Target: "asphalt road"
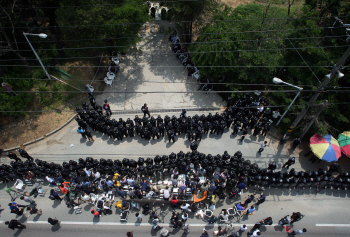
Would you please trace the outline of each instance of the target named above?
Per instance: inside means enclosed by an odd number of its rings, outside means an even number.
[[[76,237],[117,236],[117,237],[126,236],[126,231],[133,231],[134,237],[155,236],[160,236],[159,231],[155,231],[151,229],[151,226],[143,227],[145,226],[124,226],[102,225],[88,225],[66,224],[61,224],[61,226],[52,226],[46,223],[47,224],[26,224],[27,228],[22,230],[13,230],[9,229],[3,225],[0,228],[1,232],[1,236],[19,236],[24,235],[28,237],[46,237],[48,236],[53,237],[72,236]],[[302,236],[309,237],[345,237],[349,236],[349,227],[323,227],[309,226],[307,232]],[[276,237],[287,236],[287,234],[283,228],[274,226],[261,227],[262,236],[271,237]],[[189,236],[200,236],[203,231],[203,227],[190,227],[190,234],[184,234],[182,229],[174,229],[167,227],[163,227],[170,231],[170,236],[180,236],[184,237]],[[206,228],[210,236],[214,236],[214,232],[217,228],[212,228]],[[235,232],[240,227],[236,226],[236,230],[230,231],[229,233]],[[246,236],[246,232],[241,235],[242,236]]]

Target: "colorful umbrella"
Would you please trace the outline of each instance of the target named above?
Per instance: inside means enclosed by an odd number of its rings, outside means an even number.
[[[349,157],[350,157],[350,131],[346,131],[341,134],[339,134],[338,139],[339,144],[341,149],[343,153]]]
[[[338,141],[335,138],[328,134],[324,136],[317,134],[316,134],[310,138],[310,147],[312,151],[316,156],[322,160],[329,162],[334,162],[338,160],[341,155],[341,152]]]

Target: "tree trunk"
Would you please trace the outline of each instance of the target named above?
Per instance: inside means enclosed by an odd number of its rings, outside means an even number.
[[[15,36],[14,25],[13,26],[12,20],[9,14],[2,8],[3,11],[7,16],[11,24],[12,28],[12,32],[14,39],[14,40],[16,43],[16,49],[13,48],[11,42],[11,41],[8,36],[4,27],[4,24],[3,19],[1,22],[2,32],[4,36],[6,39],[9,50],[15,54],[16,56],[22,60],[28,71],[32,74],[33,74],[33,72],[29,66],[28,62],[27,61],[25,58],[21,56],[21,54],[17,51],[18,49],[17,41]]]

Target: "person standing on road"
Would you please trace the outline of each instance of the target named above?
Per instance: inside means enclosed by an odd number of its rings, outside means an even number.
[[[248,133],[247,128],[243,128],[243,132],[241,140],[242,143],[244,139]]]
[[[292,145],[291,149],[294,150],[295,150],[295,148],[299,146],[301,143],[301,139],[299,138],[295,138],[292,143]]]
[[[137,220],[137,222],[142,222],[142,216],[138,211],[135,215]]]
[[[52,225],[60,225],[60,222],[56,219],[50,218],[49,216],[48,220],[48,224],[49,223]]]
[[[85,134],[88,138],[90,142],[91,141],[94,142],[95,140],[95,138],[94,140],[91,134],[92,133],[87,130],[85,130]]]
[[[262,142],[261,147],[258,151],[259,154],[261,154],[261,153],[267,145],[267,141],[263,141],[265,142]]]
[[[297,229],[293,231],[292,230],[289,234],[288,232],[288,236],[292,236],[299,235],[306,233],[308,231],[304,228],[302,229]]]
[[[105,108],[106,114],[107,116],[111,116],[112,114],[110,107],[110,106],[107,102],[109,101],[105,100],[104,99],[105,104],[103,106],[104,110]]]
[[[5,225],[9,226],[7,227],[13,230],[16,228],[21,229],[26,228],[26,226],[20,223],[15,219],[10,220],[12,221],[7,221],[6,220]]]
[[[15,153],[11,152],[6,152],[6,154],[10,159],[14,159],[17,163],[17,161],[21,161],[21,159],[17,157],[17,155]]]
[[[146,103],[145,102],[144,106],[141,107],[142,112],[143,110],[144,116],[143,117],[147,116],[146,115],[147,113],[150,118],[150,115],[148,107]]]
[[[294,164],[295,164],[295,157],[290,157],[292,158],[288,158],[290,159],[281,167],[284,168],[286,167],[288,170],[290,166]]]
[[[175,142],[175,134],[172,130],[168,130],[167,134],[168,132],[168,137],[170,143],[172,139],[174,144]]]
[[[34,161],[34,159],[24,150],[20,149],[18,150],[21,156],[22,157],[28,159],[28,161]]]

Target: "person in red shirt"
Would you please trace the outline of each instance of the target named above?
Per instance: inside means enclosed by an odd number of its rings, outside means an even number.
[[[174,197],[172,192],[171,200],[172,208],[175,209],[176,205],[177,207],[178,201],[176,197],[175,195]]]
[[[94,209],[92,209],[91,212],[95,217],[100,217],[100,213]]]
[[[68,186],[66,185],[70,183],[69,182],[65,182],[60,185],[60,189],[63,194],[67,194],[69,190]]]

